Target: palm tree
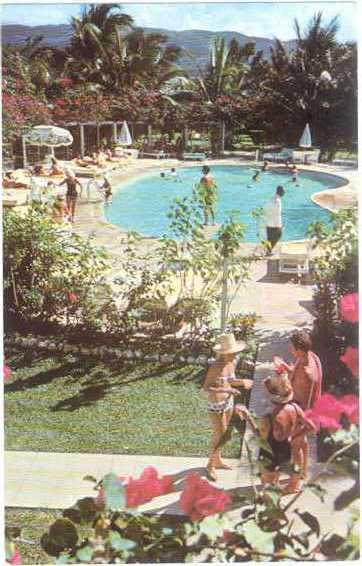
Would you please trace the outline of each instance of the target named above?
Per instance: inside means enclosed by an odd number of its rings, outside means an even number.
[[[68,51],[67,68],[81,81],[85,81],[89,80],[94,81],[101,76],[101,67],[106,63],[111,69],[112,63],[110,55],[112,45],[121,32],[128,28],[132,27],[133,21],[132,17],[121,12],[121,8],[119,4],[96,4],[94,5],[86,5],[80,17],[73,17],[71,22],[73,33]]]
[[[167,45],[167,36],[157,33],[146,34],[142,28],[133,28],[133,19],[126,15],[113,12],[118,5],[112,4],[94,6],[88,7],[84,10],[81,18],[72,18],[73,34],[69,51],[68,67],[80,81],[97,83],[108,90],[116,92],[123,88],[132,87],[137,83],[151,85],[156,88],[174,77],[184,74],[176,64],[181,52],[179,47]]]
[[[262,74],[255,67],[249,78],[254,74],[254,87],[249,86],[256,109],[255,120],[261,121],[285,143],[297,144],[304,126],[308,121],[311,126],[313,141],[326,147],[337,142],[338,134],[332,127],[333,123],[342,123],[338,116],[345,115],[346,106],[352,103],[354,111],[356,111],[356,98],[348,102],[344,94],[344,85],[350,84],[353,91],[353,80],[348,80],[348,73],[356,78],[356,67],[353,68],[354,60],[350,46],[339,44],[336,37],[338,29],[338,21],[336,17],[326,24],[322,25],[322,13],[317,13],[311,20],[307,29],[302,33],[296,20],[295,27],[297,37],[295,47],[290,52],[278,39],[272,51],[271,65],[263,66]]]

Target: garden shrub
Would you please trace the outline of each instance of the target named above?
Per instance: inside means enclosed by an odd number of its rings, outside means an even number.
[[[62,324],[68,328],[87,323],[90,311],[95,315],[95,307],[100,304],[97,300],[98,286],[103,283],[103,278],[106,271],[106,256],[102,250],[93,246],[91,239],[86,240],[74,234],[62,232],[45,213],[41,206],[30,207],[22,214],[12,210],[5,211],[3,225],[4,259],[4,298],[6,326],[8,330],[15,324],[30,325],[34,328],[51,323]]]
[[[350,372],[340,359],[347,346],[356,347],[358,340],[358,326],[342,319],[340,305],[342,297],[358,292],[358,240],[357,209],[344,209],[333,215],[330,224],[326,226],[319,222],[311,226],[308,233],[314,240],[320,252],[315,261],[315,284],[314,303],[316,314],[313,332],[313,344],[315,350],[321,358],[325,376],[324,385],[327,390],[339,394],[356,391],[356,381],[350,381]]]
[[[154,467],[145,468],[139,479],[118,477],[115,473],[109,473],[99,482],[91,476],[83,478],[94,484],[95,496],[80,499],[71,507],[63,511],[62,518],[57,518],[41,538],[42,549],[58,564],[147,563],[286,561],[356,560],[359,556],[359,542],[357,528],[359,513],[351,504],[357,499],[355,487],[339,495],[334,504],[336,511],[348,507],[351,518],[344,537],[330,529],[323,534],[318,518],[310,511],[299,509],[295,504],[302,494],[300,492],[285,500],[282,490],[276,486],[266,486],[260,490],[254,488],[249,495],[231,494],[215,487],[196,473],[189,474],[183,483],[178,505],[186,516],[172,517],[165,515],[151,515],[140,511],[138,507],[158,497],[177,490],[173,476],[160,477]],[[319,478],[334,461],[344,473],[352,468],[358,449],[358,430],[354,427],[334,433],[330,436],[339,449],[329,458],[329,462],[302,489],[309,490],[323,503],[326,492],[318,482]],[[15,544],[21,532],[7,529],[7,560],[11,563],[20,556]],[[233,521],[227,513],[232,505],[240,507],[240,514]],[[255,436],[250,442],[259,443],[259,437]],[[249,459],[252,452],[249,447]]]
[[[249,313],[247,314],[242,313],[231,316],[228,322],[230,329],[234,334],[237,340],[243,340],[247,341],[249,339],[254,335],[255,329],[255,325],[260,317],[254,313]]]

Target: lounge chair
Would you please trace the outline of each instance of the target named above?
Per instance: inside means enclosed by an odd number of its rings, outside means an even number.
[[[293,154],[293,151],[288,149],[284,149],[280,152],[276,152],[264,153],[263,156],[263,160],[274,161],[282,161],[282,162],[289,158],[292,158]]]
[[[142,158],[148,158],[161,159],[169,157],[167,156],[169,155],[162,150],[156,150],[154,151],[147,151],[145,152],[141,151],[139,155]]]
[[[185,160],[195,160],[200,161],[206,159],[206,153],[196,152],[191,153],[193,152],[187,153],[189,152],[184,152],[182,155],[182,159]]]
[[[332,162],[333,165],[342,166],[358,167],[358,162],[357,158],[334,158]]]
[[[294,274],[300,277],[309,274],[310,272],[311,247],[309,242],[305,241],[297,241],[293,242],[282,243],[280,247],[279,256],[279,273]]]

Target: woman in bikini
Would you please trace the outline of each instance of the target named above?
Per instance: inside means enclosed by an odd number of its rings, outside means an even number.
[[[74,223],[75,210],[77,199],[78,198],[77,185],[80,187],[80,194],[82,191],[82,186],[78,179],[75,176],[73,172],[67,171],[65,172],[66,176],[65,179],[58,185],[59,187],[65,184],[67,185],[66,200],[67,207],[70,213],[70,221]]]
[[[213,434],[209,459],[207,466],[207,473],[209,478],[213,481],[218,480],[214,469],[230,469],[230,466],[221,461],[221,449],[217,447],[222,436],[226,431],[233,413],[234,405],[234,396],[240,393],[235,387],[242,386],[246,388],[250,388],[252,382],[247,379],[237,379],[235,376],[235,369],[237,362],[237,354],[245,348],[245,343],[241,341],[237,342],[233,334],[226,334],[220,337],[219,343],[214,349],[218,354],[216,362],[209,369],[202,389],[208,394],[208,409],[210,421],[213,429]]]

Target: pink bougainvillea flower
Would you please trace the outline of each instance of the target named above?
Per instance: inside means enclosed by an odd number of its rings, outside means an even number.
[[[97,495],[94,499],[96,505],[100,507],[102,507],[104,506],[106,501],[105,496],[105,492],[103,487],[101,487],[98,489],[98,493]]]
[[[77,295],[75,293],[71,292],[69,292],[68,295],[68,299],[70,303],[75,303],[77,300]]]
[[[143,472],[138,480],[130,478],[125,488],[126,498],[126,503],[127,507],[136,507],[151,500],[156,497],[169,493],[173,491],[173,480],[172,476],[168,476],[158,477],[158,471],[152,467],[148,467]]]
[[[339,420],[342,412],[342,406],[339,399],[328,393],[324,393],[320,398],[315,404],[313,410],[318,414],[331,417]]]
[[[322,415],[318,415],[313,409],[305,410],[305,416],[313,422],[316,427],[317,431],[318,431],[322,428],[329,430],[331,433],[342,428],[342,426],[336,418],[328,416]]]
[[[358,293],[351,293],[344,296],[340,299],[340,309],[342,318],[346,321],[352,323],[357,323],[359,319]]]
[[[341,428],[340,419],[343,412],[343,406],[339,399],[330,394],[326,393],[321,396],[312,409],[305,411],[305,415],[314,423],[318,430],[322,428],[332,431],[337,430]]]
[[[212,486],[209,482],[202,478],[197,474],[190,474],[186,479],[184,488],[179,501],[180,508],[194,521],[198,521],[207,516],[224,511],[227,506],[231,503],[230,497],[223,491]]]
[[[340,358],[340,359],[348,368],[351,372],[354,378],[358,376],[359,362],[359,353],[358,349],[350,346],[348,346],[344,353]]]
[[[4,381],[10,380],[12,372],[10,367],[8,365],[4,364],[3,367],[3,375]]]
[[[16,547],[13,555],[10,560],[10,564],[14,566],[22,565],[21,564],[21,556],[19,551]]]
[[[311,410],[304,411],[307,418],[311,419],[318,429],[323,428],[332,432],[342,428],[340,421],[342,414],[345,414],[351,423],[357,424],[359,421],[359,401],[357,396],[352,394],[346,395],[338,399],[330,394],[323,394]]]
[[[349,394],[340,398],[339,400],[343,408],[343,412],[347,417],[352,424],[358,424],[359,420],[359,400],[357,396],[353,394]]]

